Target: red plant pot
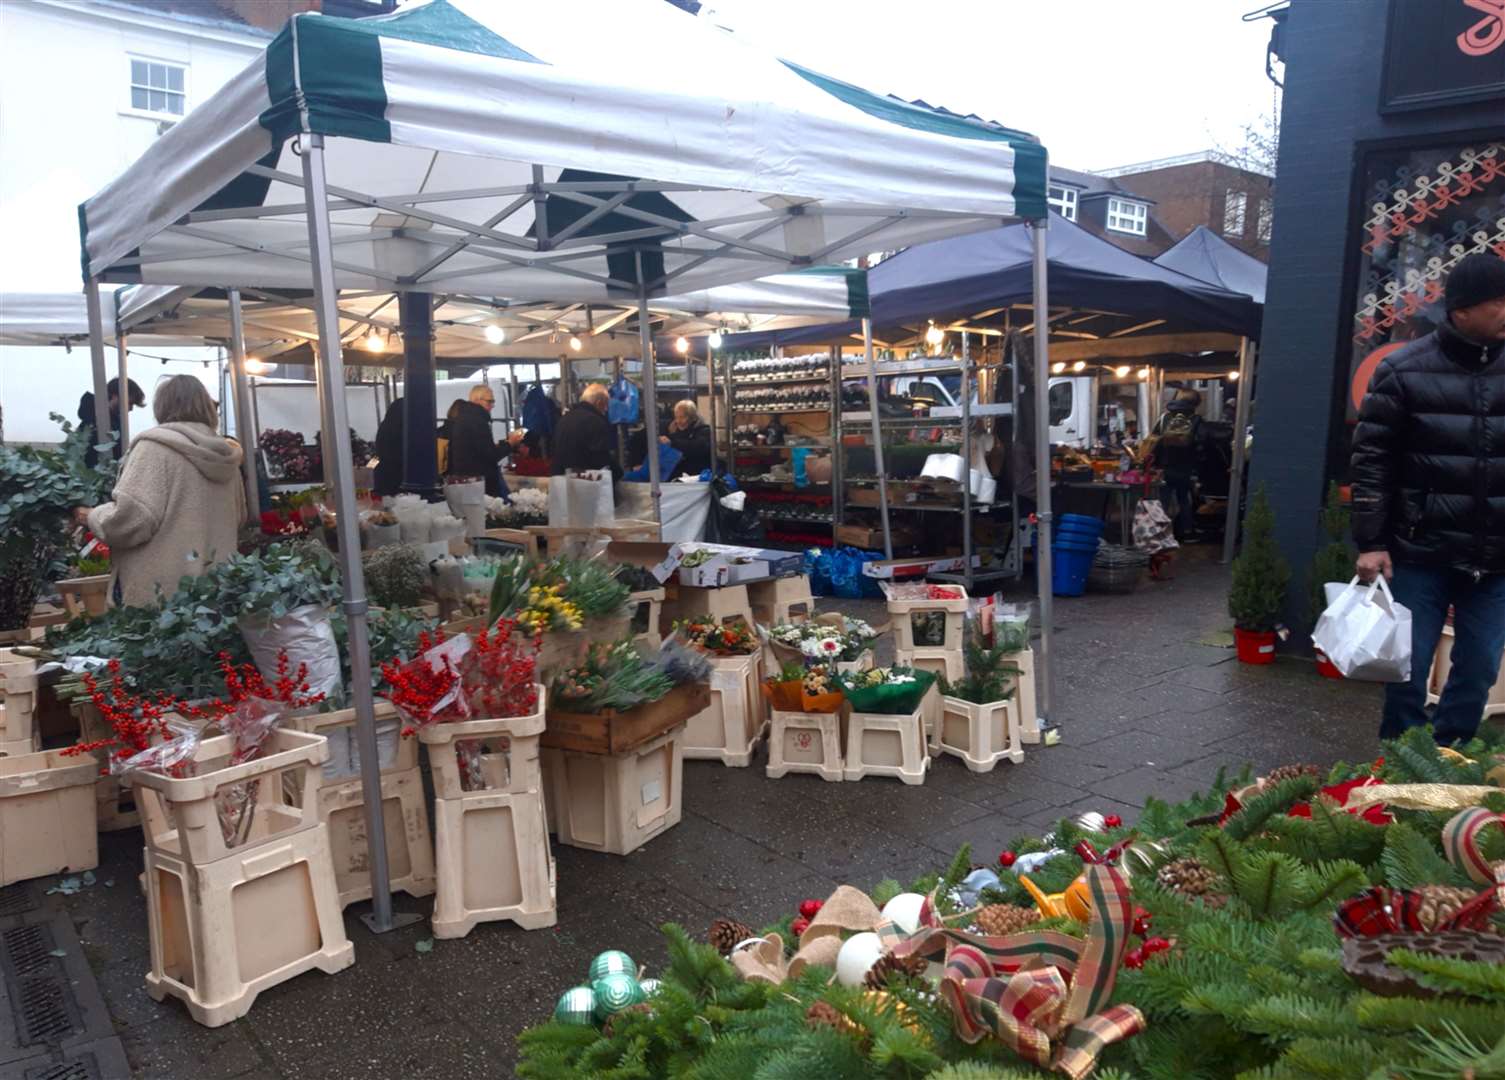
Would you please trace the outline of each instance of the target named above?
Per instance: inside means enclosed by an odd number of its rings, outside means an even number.
[[[1234,632],[1237,657],[1240,662],[1251,664],[1270,664],[1274,662],[1277,637],[1274,632],[1259,632],[1245,630],[1236,626]]]
[[[1344,678],[1340,670],[1336,668],[1321,650],[1314,650],[1317,672],[1324,677],[1337,680]]]

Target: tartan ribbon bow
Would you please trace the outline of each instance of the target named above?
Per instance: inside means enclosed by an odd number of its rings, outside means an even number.
[[[1146,1026],[1140,1010],[1128,1005],[1108,1005],[1122,956],[1129,941],[1133,910],[1127,880],[1118,868],[1103,863],[1086,868],[1091,914],[1086,940],[1052,930],[997,937],[970,934],[944,927],[929,902],[921,910],[921,930],[907,936],[888,923],[876,930],[897,956],[945,957],[945,968],[939,991],[953,1013],[958,1037],[972,1044],[991,1034],[1029,1061],[1079,1080],[1091,1071],[1105,1046],[1137,1034]]]

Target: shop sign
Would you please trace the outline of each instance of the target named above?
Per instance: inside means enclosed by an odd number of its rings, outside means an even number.
[[[1381,111],[1421,109],[1468,102],[1505,98],[1505,0],[1391,0],[1385,54]]]

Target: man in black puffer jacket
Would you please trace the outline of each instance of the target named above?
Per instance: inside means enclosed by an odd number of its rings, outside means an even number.
[[[1353,529],[1360,553],[1356,572],[1367,582],[1380,573],[1391,580],[1393,593],[1412,613],[1411,681],[1387,685],[1380,736],[1389,739],[1426,722],[1424,707],[1430,669],[1449,606],[1453,609],[1452,669],[1433,717],[1435,739],[1445,745],[1468,740],[1477,730],[1488,695],[1498,675],[1505,646],[1505,355],[1505,259],[1478,253],[1458,262],[1445,287],[1446,320],[1437,331],[1400,348],[1379,364],[1361,409],[1352,450]]]

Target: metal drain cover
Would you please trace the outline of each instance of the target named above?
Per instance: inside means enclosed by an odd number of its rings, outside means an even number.
[[[51,1056],[49,1067],[90,1067],[82,1055],[83,1047],[103,1045],[114,1036],[114,1028],[67,912],[44,909],[21,917],[22,922],[0,932],[0,1063],[19,1063],[29,1077],[43,1065],[26,1059]],[[99,1070],[76,1074],[81,1076],[97,1076]],[[15,1075],[2,1065],[0,1075]],[[74,1073],[63,1071],[57,1077],[72,1077]]]
[[[24,881],[0,888],[0,918],[10,917],[34,910],[37,906],[36,897],[30,885]]]

